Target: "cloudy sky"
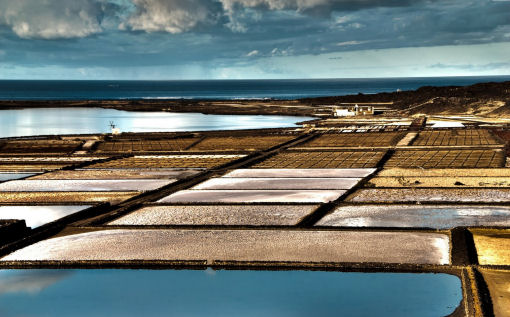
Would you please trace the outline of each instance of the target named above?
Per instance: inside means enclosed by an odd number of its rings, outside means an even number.
[[[0,0],[0,79],[189,79],[296,78],[388,77],[477,75],[510,75],[510,0],[245,0]]]

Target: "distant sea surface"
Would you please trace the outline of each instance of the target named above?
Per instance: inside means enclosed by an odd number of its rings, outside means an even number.
[[[116,80],[86,81],[69,81],[65,80],[47,81],[19,80],[0,80],[0,100],[66,100],[139,99],[228,99],[232,100],[241,99],[293,99],[311,97],[347,95],[360,93],[371,94],[382,92],[392,92],[398,90],[413,90],[423,86],[461,86],[484,82],[501,82],[510,80],[510,76],[455,77],[397,78],[347,79],[308,79],[286,80],[191,80],[149,81],[120,81]]]

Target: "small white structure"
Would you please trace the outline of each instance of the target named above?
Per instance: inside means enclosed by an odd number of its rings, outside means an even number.
[[[432,128],[464,128],[465,126],[464,124],[458,121],[436,121],[432,120],[427,123],[432,123],[431,129]]]
[[[333,109],[333,115],[337,117],[355,116],[362,115],[373,115],[374,113],[374,107],[370,106],[360,106],[357,104],[353,105],[355,106],[335,106]]]
[[[355,112],[351,111],[348,109],[339,108],[335,107],[334,110],[334,116],[339,117],[351,116],[355,116],[356,115]]]
[[[116,127],[116,125],[112,122],[114,121],[110,121],[110,123],[111,131],[112,135],[120,135],[121,133],[121,132],[120,128]]]
[[[121,133],[121,132],[120,128],[112,128],[112,135],[120,135]]]

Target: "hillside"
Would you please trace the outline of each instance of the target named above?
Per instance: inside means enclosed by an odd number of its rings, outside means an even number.
[[[398,110],[403,114],[414,114],[418,113],[427,114],[468,114],[490,116],[510,116],[510,81],[499,83],[483,83],[462,87],[453,86],[445,87],[422,87],[414,91],[407,91],[387,93],[371,94],[361,94],[344,96],[300,99],[302,103],[313,106],[328,104],[343,103],[393,102],[392,108]]]

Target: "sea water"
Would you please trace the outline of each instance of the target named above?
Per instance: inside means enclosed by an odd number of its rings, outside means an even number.
[[[460,86],[483,82],[500,82],[510,80],[510,76],[478,76],[474,77],[437,77],[343,79],[305,79],[283,80],[180,80],[158,81],[122,81],[114,80],[80,81],[72,80],[68,81],[56,80],[0,80],[0,100],[70,100],[133,99],[264,99],[294,99],[310,97],[347,95],[360,93],[369,94],[384,92],[393,92],[399,90],[414,90],[423,86]]]

